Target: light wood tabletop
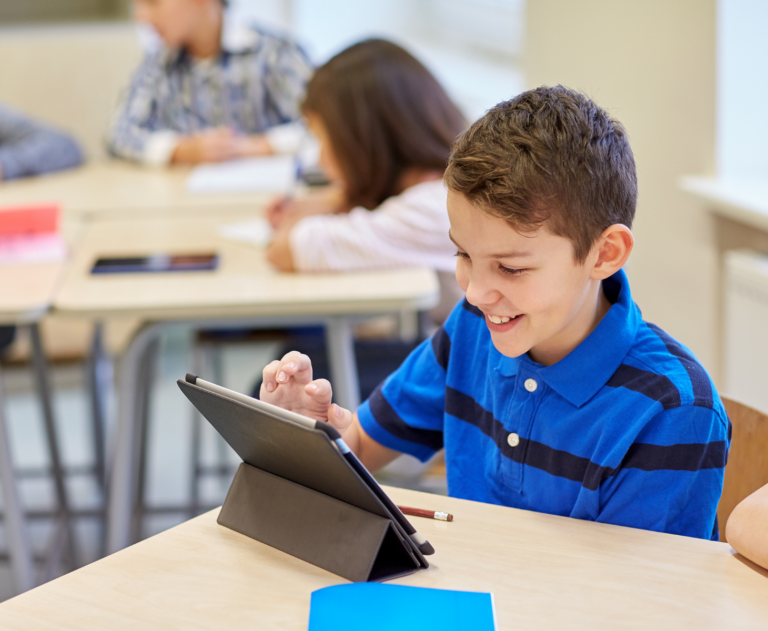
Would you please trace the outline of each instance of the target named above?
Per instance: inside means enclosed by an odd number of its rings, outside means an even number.
[[[499,629],[652,629],[659,631],[666,629],[765,629],[768,622],[768,574],[741,560],[727,544],[581,521],[397,489],[387,489],[397,503],[453,512],[453,523],[411,518],[415,526],[436,548],[430,568],[392,582],[406,585],[493,593]],[[1,604],[0,627],[7,630],[90,629],[307,629],[311,591],[346,581],[318,568],[216,524],[218,509]],[[426,628],[440,628],[439,620],[424,620]]]
[[[45,434],[57,505],[64,515],[70,514],[57,439],[55,434],[51,388],[38,324],[50,309],[66,262],[23,263],[0,265],[0,325],[24,326],[28,331],[32,349],[32,362],[38,397],[41,403]],[[3,497],[3,523],[6,534],[12,573],[18,587],[27,588],[35,585],[34,560],[23,506],[19,497],[7,422],[4,411],[5,404],[2,383],[0,378],[0,485]]]
[[[61,277],[64,266],[64,262],[49,262],[45,263],[0,265],[0,324],[19,324],[40,321],[51,306],[58,283]]]
[[[224,207],[231,212],[249,213],[275,195],[264,193],[245,193],[207,194],[186,192],[186,180],[192,168],[183,166],[155,169],[120,161],[93,162],[79,168],[38,177],[6,182],[0,188],[0,207],[43,201],[57,202],[61,204],[67,220],[92,219],[101,217],[124,218],[156,216],[158,212],[206,216]]]
[[[358,272],[311,274],[277,273],[266,261],[263,248],[219,238],[218,227],[232,218],[221,213],[215,218],[141,219],[93,222],[88,225],[56,298],[54,306],[56,314],[99,319],[114,317],[134,317],[145,322],[144,327],[135,333],[122,356],[117,389],[118,408],[109,497],[107,547],[112,553],[130,544],[131,509],[134,505],[140,449],[135,428],[140,426],[137,400],[144,356],[165,325],[184,325],[192,328],[255,327],[324,324],[335,400],[350,410],[360,404],[351,320],[357,316],[429,309],[437,303],[439,287],[435,271],[421,268]],[[90,274],[97,257],[151,254],[190,254],[216,251],[220,260],[215,271],[174,273]]]
[[[88,226],[56,298],[55,307],[58,313],[94,317],[125,316],[153,320],[167,320],[208,317],[319,315],[336,313],[363,314],[429,308],[435,304],[439,289],[434,271],[424,269],[402,269],[354,273],[304,274],[278,273],[268,263],[261,248],[228,240],[217,236],[218,227],[234,217],[220,213],[217,218],[151,219],[95,222]],[[209,272],[122,274],[91,275],[90,270],[97,257],[161,253],[178,254],[216,251],[220,257],[218,270]]]

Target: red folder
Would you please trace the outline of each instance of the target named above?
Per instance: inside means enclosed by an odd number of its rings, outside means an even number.
[[[56,233],[58,229],[60,206],[55,203],[41,203],[39,204],[0,208],[0,237]]]

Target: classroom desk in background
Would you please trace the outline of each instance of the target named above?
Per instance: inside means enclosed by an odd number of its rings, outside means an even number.
[[[397,584],[493,593],[499,630],[562,629],[593,631],[605,629],[733,630],[765,628],[768,617],[768,574],[741,560],[727,544],[624,528],[391,488],[387,491],[397,503],[449,511],[456,517],[452,523],[412,518],[418,529],[437,549],[428,569],[392,582]],[[217,509],[0,605],[0,627],[7,630],[88,629],[307,629],[311,591],[344,582],[341,578],[216,524]],[[424,628],[440,629],[440,620],[424,620]]]
[[[186,181],[193,167],[183,166],[154,169],[119,161],[93,162],[80,168],[44,176],[2,183],[0,187],[0,206],[11,206],[46,201],[59,202],[62,206],[65,221],[78,221],[102,218],[151,218],[163,213],[187,216],[210,216],[221,210],[248,215],[276,195],[265,193],[218,193],[214,194],[190,193],[186,190]]]
[[[93,222],[88,227],[57,295],[54,307],[58,315],[90,318],[97,321],[113,317],[135,318],[146,323],[132,337],[122,357],[118,385],[118,415],[110,491],[108,551],[114,552],[130,544],[130,518],[138,481],[141,421],[141,392],[146,391],[147,357],[153,344],[168,326],[186,327],[190,330],[221,328],[250,328],[325,325],[335,400],[351,410],[360,403],[353,343],[354,318],[432,308],[438,299],[439,288],[435,273],[426,269],[408,269],[336,274],[285,274],[276,272],[265,259],[264,249],[219,238],[216,227],[232,219],[220,213],[216,218],[141,219]],[[191,273],[89,274],[97,257],[159,253],[191,253],[216,251],[221,259],[216,271]]]
[[[28,328],[31,340],[33,367],[38,397],[41,404],[47,446],[54,486],[59,522],[56,527],[63,528],[66,533],[61,541],[70,546],[72,555],[76,555],[71,527],[68,501],[59,449],[54,424],[52,398],[48,373],[39,330],[39,323],[49,310],[64,268],[64,262],[47,262],[22,264],[0,264],[0,325],[12,325]],[[0,374],[0,485],[2,489],[3,512],[2,521],[5,531],[5,540],[17,589],[22,590],[30,589],[37,584],[32,551],[24,510],[18,493],[7,424],[5,416],[2,380]],[[60,551],[52,550],[54,555]]]

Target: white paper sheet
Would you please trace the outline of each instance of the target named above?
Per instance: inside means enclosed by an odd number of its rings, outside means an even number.
[[[262,247],[266,246],[270,241],[272,234],[272,229],[267,219],[258,219],[241,222],[220,225],[218,229],[219,236],[232,240]]]
[[[186,188],[188,192],[197,194],[214,193],[259,192],[290,193],[295,186],[296,168],[294,156],[281,155],[232,161],[218,164],[207,164],[196,167],[190,174],[186,182]]]

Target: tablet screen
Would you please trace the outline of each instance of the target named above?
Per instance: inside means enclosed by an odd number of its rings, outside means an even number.
[[[101,257],[97,259],[91,270],[91,274],[128,273],[164,272],[207,271],[216,269],[218,265],[218,254],[210,252],[206,253],[164,254],[159,253],[141,256]]]

